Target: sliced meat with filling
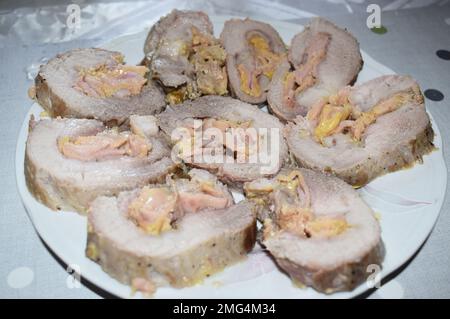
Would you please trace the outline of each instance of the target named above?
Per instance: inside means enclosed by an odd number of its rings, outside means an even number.
[[[434,149],[433,142],[434,135],[430,120],[425,108],[422,94],[416,81],[409,76],[387,75],[372,80],[360,85],[343,88],[337,93],[321,100],[309,111],[306,117],[297,117],[295,122],[286,126],[285,134],[290,150],[300,165],[320,171],[330,172],[355,186],[363,186],[377,176],[404,168],[421,161],[423,156]]]
[[[152,28],[146,39],[144,50],[146,56],[144,63],[149,67],[152,79],[157,79],[165,87],[167,103],[178,104],[187,99],[193,99],[202,95],[223,95],[227,93],[227,77],[225,67],[225,52],[218,41],[213,35],[213,25],[205,13],[197,11],[185,11],[173,10],[170,14],[160,19]]]
[[[369,265],[375,264],[381,267],[384,252],[380,234],[380,227],[373,212],[352,187],[339,179],[306,169],[283,169],[274,179],[261,179],[245,184],[244,189],[246,197],[258,205],[259,217],[263,222],[262,243],[274,258],[279,266],[298,284],[312,287],[320,292],[329,293],[340,291],[351,290],[365,281],[370,272],[366,271]]]
[[[134,116],[132,122],[132,131],[120,131],[116,128],[107,128],[100,122],[96,120],[70,119],[44,119],[37,122],[31,121],[30,125],[31,129],[28,137],[25,156],[25,172],[27,184],[30,191],[39,201],[54,210],[74,210],[80,213],[85,213],[89,203],[99,195],[116,195],[121,191],[133,189],[151,182],[157,182],[165,179],[166,175],[175,169],[175,165],[170,158],[170,150],[155,126],[155,119],[151,116]],[[153,132],[148,135],[141,132]]]
[[[275,72],[269,89],[268,100],[270,110],[281,119],[291,121],[298,115],[305,115],[315,102],[323,97],[334,94],[343,87],[354,82],[362,66],[362,59],[357,40],[347,31],[336,26],[323,18],[314,18],[304,31],[296,35],[292,40],[288,58],[283,60]]]
[[[245,201],[235,204],[229,191],[216,177],[203,170],[192,169],[188,178],[178,179],[169,176],[166,184],[147,185],[135,190],[121,193],[116,197],[98,197],[90,207],[88,219],[89,228],[86,252],[87,256],[100,264],[103,270],[122,283],[130,285],[135,289],[147,294],[153,294],[157,287],[171,285],[178,288],[196,284],[205,278],[244,258],[254,245],[256,237],[256,220],[252,211],[254,207],[252,203]]]
[[[189,166],[203,168],[212,172],[217,175],[219,179],[238,188],[242,186],[242,182],[250,181],[257,178],[276,174],[283,164],[287,157],[287,148],[282,135],[283,125],[277,118],[260,110],[255,106],[229,97],[211,96],[205,96],[188,102],[169,108],[159,116],[161,128],[171,140],[173,145],[172,158]]]
[[[148,70],[145,66],[124,65],[124,56],[118,52],[92,48],[88,49],[77,49],[66,52],[57,56],[41,67],[35,81],[35,97],[38,102],[52,117],[93,118],[114,125],[119,125],[125,122],[131,114],[140,115],[151,115],[161,112],[165,105],[163,91],[152,81],[148,81],[146,77]]]

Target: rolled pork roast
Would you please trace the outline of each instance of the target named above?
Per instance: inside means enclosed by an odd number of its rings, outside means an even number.
[[[324,172],[329,172],[358,187],[364,185],[378,176],[401,169],[422,161],[422,157],[434,149],[433,143],[434,135],[429,116],[426,111],[422,94],[416,81],[408,76],[389,75],[376,78],[360,85],[344,88],[337,94],[318,102],[306,117],[297,117],[295,122],[286,126],[285,135],[290,151],[301,166]]]
[[[339,291],[351,290],[366,280],[371,273],[368,268],[369,265],[381,265],[384,254],[380,233],[380,226],[371,208],[363,201],[352,187],[338,178],[307,169],[283,169],[274,179],[260,179],[245,184],[244,189],[247,198],[258,205],[259,218],[263,221],[262,243],[282,269],[300,286],[308,286],[327,294]]]
[[[175,165],[170,158],[170,150],[158,131],[156,120],[153,116],[131,116],[132,131],[120,131],[105,127],[103,123],[97,120],[79,119],[42,119],[38,121],[31,120],[25,155],[25,175],[28,188],[33,195],[41,202],[53,210],[74,210],[80,213],[85,214],[90,202],[98,196],[103,195],[113,196],[124,190],[130,190],[148,183],[163,181],[166,175],[175,169]]]
[[[314,18],[308,26],[300,33],[295,36],[292,40],[287,59],[283,59],[274,73],[267,97],[269,108],[273,114],[286,121],[291,121],[298,115],[305,115],[317,100],[335,93],[343,87],[355,82],[363,63],[357,40],[347,31],[336,26],[332,23],[323,18]]]
[[[116,197],[99,197],[91,205],[88,217],[88,236],[86,252],[87,256],[101,265],[104,271],[122,283],[130,285],[135,289],[147,294],[152,294],[158,287],[170,285],[178,288],[192,285],[236,262],[242,260],[253,247],[256,239],[256,222],[253,203],[246,201],[234,204],[232,197],[226,186],[217,181],[216,177],[203,170],[194,169],[189,172],[188,179],[175,179],[168,177],[166,184],[150,185],[132,191],[122,192]]]
[[[161,129],[173,143],[172,156],[189,166],[205,169],[215,174],[222,181],[239,189],[243,182],[250,181],[260,177],[272,176],[278,172],[288,158],[287,147],[283,137],[283,124],[275,117],[259,109],[255,106],[230,97],[214,96],[210,95],[167,108],[159,117]]]
[[[266,101],[268,88],[270,82],[273,74],[279,62],[286,57],[286,47],[278,33],[273,27],[268,24],[247,18],[242,20],[238,19],[234,19],[226,21],[220,37],[222,43],[227,53],[226,64],[229,80],[229,85],[232,95],[243,101],[254,104],[259,104]]]
[[[124,55],[118,52],[95,48],[88,48],[84,49],[75,49],[56,56],[40,68],[35,80],[35,100],[53,117],[59,116],[63,117],[96,119],[114,125],[119,125],[125,122],[131,114],[140,115],[151,115],[161,112],[165,106],[164,93],[153,81],[149,81],[145,78],[148,68],[141,66],[124,65]]]
[[[151,29],[145,42],[144,49],[145,56],[144,63],[150,70],[150,77],[159,81],[165,89],[167,102],[171,104],[178,104],[187,99],[194,99],[201,95],[208,95],[212,94],[223,95],[227,93],[227,78],[225,66],[225,52],[218,40],[213,37],[213,26],[207,14],[199,11],[182,11],[174,9],[170,14],[161,18]]]

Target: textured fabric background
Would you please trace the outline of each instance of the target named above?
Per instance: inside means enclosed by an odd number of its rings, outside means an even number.
[[[307,1],[288,0],[271,2],[262,0],[240,1],[181,1],[177,0],[157,1],[99,2],[78,0],[54,6],[52,1],[17,1],[0,4],[0,108],[0,141],[1,145],[0,160],[0,297],[7,298],[27,297],[32,298],[89,298],[110,297],[107,293],[83,280],[80,288],[69,288],[66,267],[44,244],[34,230],[17,192],[14,171],[15,146],[19,130],[31,102],[27,97],[27,90],[38,65],[58,53],[72,48],[94,46],[125,33],[137,32],[152,24],[162,15],[174,8],[201,9],[209,13],[243,15],[264,20],[275,19],[304,24],[310,16],[321,15],[350,30],[359,40],[362,48],[374,58],[399,73],[410,74],[418,80],[423,90],[431,88],[439,90],[444,96],[443,100],[434,102],[427,99],[426,105],[436,120],[443,135],[443,145],[447,167],[449,166],[450,118],[450,61],[437,57],[436,50],[450,50],[450,1],[416,0],[380,1],[349,0]],[[380,298],[450,298],[450,251],[447,246],[450,241],[450,203],[447,195],[437,225],[424,245],[412,259],[388,279],[379,290],[368,293],[361,297]],[[382,9],[381,22],[387,29],[387,33],[379,35],[366,28],[366,9],[369,3],[378,3]],[[81,6],[81,26],[75,33],[66,27],[67,7],[71,2]]]

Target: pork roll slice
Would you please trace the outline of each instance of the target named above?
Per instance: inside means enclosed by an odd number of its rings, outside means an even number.
[[[189,166],[203,168],[212,172],[218,176],[221,181],[240,188],[243,182],[250,181],[263,176],[272,176],[278,172],[287,158],[287,147],[282,134],[283,125],[277,118],[259,109],[255,106],[230,97],[212,96],[205,96],[195,100],[171,107],[159,115],[161,128],[170,138],[173,145],[172,154],[172,160],[184,163]]]
[[[292,40],[287,59],[283,60],[274,74],[268,94],[268,102],[271,111],[280,118],[286,121],[291,121],[298,115],[305,115],[315,102],[321,98],[335,93],[341,88],[354,82],[362,66],[362,59],[357,41],[349,32],[336,26],[323,18],[314,18],[304,31],[296,35]]]
[[[286,47],[276,30],[268,24],[247,18],[243,20],[237,19],[226,21],[222,32],[220,38],[227,54],[226,65],[229,78],[229,86],[234,96],[245,102],[256,104],[262,103],[266,101],[268,87],[278,63],[286,56]]]
[[[323,293],[351,290],[366,280],[371,272],[367,270],[369,265],[377,265],[381,268],[384,251],[380,234],[380,227],[373,212],[352,187],[338,178],[306,169],[283,169],[274,179],[261,179],[245,184],[244,189],[247,197],[258,204],[260,212],[266,212],[259,215],[263,222],[262,243],[273,256],[280,267],[291,277],[294,282],[303,286],[309,286]]]
[[[104,271],[119,281],[147,294],[152,294],[157,287],[169,285],[180,288],[196,284],[205,278],[244,258],[253,247],[256,239],[256,220],[253,211],[254,205],[246,200],[234,205],[232,197],[226,186],[217,181],[216,177],[205,171],[192,169],[186,179],[175,179],[169,177],[166,184],[148,185],[132,191],[122,192],[116,197],[99,197],[91,205],[88,218],[88,236],[86,252],[87,256],[100,264]]]
[[[151,116],[134,116],[131,122],[133,131],[124,131],[120,132],[114,128],[107,128],[100,121],[83,119],[45,119],[35,122],[31,120],[25,155],[25,174],[28,187],[31,193],[41,202],[53,210],[74,210],[80,213],[86,213],[89,203],[99,195],[115,195],[124,190],[130,190],[148,183],[164,180],[166,175],[174,169],[175,165],[170,158],[170,150],[155,126],[155,119]]]
[[[425,108],[423,97],[416,81],[409,76],[389,75],[377,78],[360,85],[345,88],[336,94],[320,101],[311,109],[306,117],[298,117],[295,122],[286,126],[285,135],[291,152],[301,166],[332,173],[355,186],[363,186],[374,178],[383,174],[401,169],[422,161],[422,157],[434,149],[433,143],[434,135],[430,120]]]
[[[151,115],[161,112],[165,106],[164,95],[161,89],[152,82],[146,79],[145,75],[149,70],[143,66],[124,65],[124,55],[118,52],[94,48],[72,50],[57,56],[41,67],[35,80],[35,100],[53,117],[59,116],[63,117],[95,119],[115,125],[119,125],[126,121],[130,115]]]
[[[212,94],[223,95],[227,93],[227,77],[225,67],[225,52],[217,39],[213,35],[213,26],[207,15],[199,11],[187,11],[173,10],[170,14],[162,18],[153,26],[148,35],[144,47],[145,58],[144,62],[150,70],[150,77],[159,81],[165,89],[167,102],[171,104],[177,104],[187,99],[193,99],[201,95],[208,95]]]

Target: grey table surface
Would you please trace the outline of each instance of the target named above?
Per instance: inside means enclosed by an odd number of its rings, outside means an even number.
[[[67,33],[50,33],[55,27],[45,23],[44,18],[51,16],[55,25],[67,19],[66,7],[70,2],[53,6],[51,1],[18,1],[0,4],[0,104],[1,108],[0,123],[0,180],[0,298],[92,298],[111,297],[108,293],[82,279],[80,286],[68,285],[68,275],[65,265],[41,241],[25,211],[16,188],[14,159],[16,143],[20,127],[31,104],[27,96],[27,89],[33,82],[26,76],[39,61],[71,48],[93,46],[120,34],[121,25],[102,20],[110,8],[117,14],[117,8],[128,8],[135,11],[125,11],[113,21],[121,21],[123,26],[128,20],[122,17],[140,12],[139,21],[148,26],[163,13],[169,11],[171,7],[201,9],[218,14],[246,15],[261,19],[272,18],[304,24],[310,13],[327,17],[339,25],[346,27],[359,39],[362,48],[374,58],[401,74],[409,74],[416,78],[424,90],[431,88],[439,90],[445,97],[440,101],[426,100],[426,106],[435,118],[443,136],[443,148],[447,167],[450,166],[448,151],[450,140],[450,60],[441,59],[436,54],[437,49],[450,50],[450,2],[446,0],[440,1],[416,1],[412,0],[380,1],[349,0],[345,1],[302,1],[288,0],[266,3],[262,0],[243,1],[229,1],[226,6],[220,1],[169,1],[144,3],[140,1],[104,3],[82,0],[72,2],[81,6],[81,16],[100,24],[80,35],[67,39]],[[450,298],[450,205],[448,191],[436,226],[425,243],[409,262],[389,277],[378,290],[369,292],[361,297],[378,298]],[[367,14],[366,9],[371,2],[381,6],[381,21],[388,32],[382,35],[372,32],[366,25]],[[108,26],[106,33],[101,22]],[[96,20],[96,14],[104,16]],[[133,27],[141,27],[134,22]]]

